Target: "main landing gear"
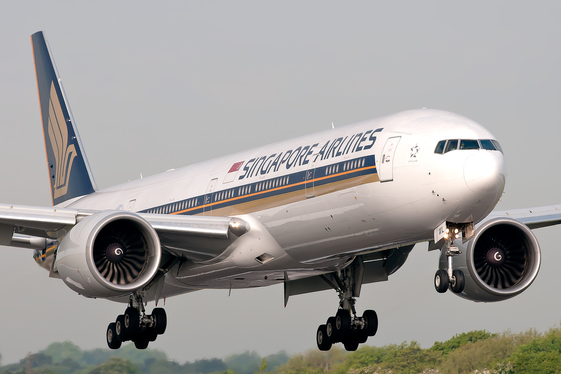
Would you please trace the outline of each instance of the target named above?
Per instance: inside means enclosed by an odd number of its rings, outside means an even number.
[[[107,344],[110,349],[116,349],[120,348],[122,343],[129,340],[133,341],[137,349],[146,349],[150,341],[155,341],[157,337],[165,332],[167,324],[167,317],[164,308],[154,308],[151,315],[146,315],[141,295],[135,294],[130,297],[129,305],[124,314],[117,317],[115,322],[110,323],[107,328],[106,337]]]
[[[341,342],[347,351],[354,351],[371,336],[376,334],[378,326],[378,318],[376,312],[372,310],[367,310],[363,313],[362,317],[358,317],[354,306],[356,302],[355,297],[359,297],[363,278],[364,266],[359,256],[350,266],[338,272],[323,277],[323,279],[335,289],[339,293],[340,304],[336,315],[328,318],[326,324],[319,325],[316,336],[316,342],[319,349],[323,351],[329,351],[333,344]]]
[[[447,228],[447,236],[445,236],[445,245],[442,251],[444,251],[447,258],[447,269],[440,269],[435,273],[434,284],[435,288],[438,293],[445,293],[450,288],[451,291],[455,293],[460,293],[464,290],[465,284],[465,278],[464,273],[460,270],[453,270],[452,261],[453,257],[462,254],[461,250],[457,247],[453,245],[453,237],[457,238],[458,229],[455,229],[449,236]]]

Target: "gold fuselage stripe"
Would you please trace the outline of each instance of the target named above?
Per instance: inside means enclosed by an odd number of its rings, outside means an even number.
[[[248,213],[305,199],[305,195],[301,190],[289,192],[284,194],[264,198],[214,210],[212,210],[212,206],[252,197],[276,191],[282,190],[309,183],[325,180],[359,172],[376,169],[375,165],[342,172],[291,184],[231,198],[202,205],[170,213],[169,214],[176,215],[206,208],[215,213],[222,212],[227,209],[230,210],[236,210],[238,214]],[[375,174],[364,175],[344,180],[317,186],[313,186],[314,190],[314,196],[317,196],[354,186],[360,184],[380,181],[376,172]],[[252,208],[248,210],[244,209],[239,210],[233,208],[237,206],[251,206]],[[272,206],[267,203],[273,200],[277,203]],[[261,209],[255,209],[258,205]],[[204,212],[198,213],[203,214]]]

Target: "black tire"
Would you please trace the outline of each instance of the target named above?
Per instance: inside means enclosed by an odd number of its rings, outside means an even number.
[[[455,276],[455,280],[456,281],[452,282],[451,289],[453,292],[458,294],[462,292],[464,290],[465,284],[465,278],[464,273],[460,270],[454,270],[452,274],[454,278]]]
[[[335,317],[335,329],[336,333],[335,334],[337,338],[342,340],[350,333],[351,329],[351,316],[349,311],[343,309],[339,309]]]
[[[365,343],[368,339],[369,336],[368,336],[367,332],[363,329],[361,330],[359,330],[356,332],[357,336],[357,340],[359,344],[361,344]]]
[[[106,333],[106,340],[109,348],[112,349],[118,349],[121,347],[121,343],[122,343],[118,338],[115,329],[115,324],[114,322],[109,324]]]
[[[334,317],[330,317],[327,319],[326,328],[326,332],[327,336],[332,343],[335,343],[339,341],[338,338],[335,323],[336,325],[336,318]]]
[[[447,271],[443,269],[441,269],[436,272],[434,282],[435,288],[438,293],[444,293],[448,290],[449,284],[449,277]]]
[[[149,344],[149,340],[148,338],[145,334],[141,334],[139,337],[134,340],[134,344],[137,349],[142,350],[146,349],[147,348]]]
[[[326,325],[320,325],[318,328],[316,335],[316,342],[319,350],[324,351],[328,351],[332,348],[332,343],[327,336],[326,327]]]
[[[350,351],[351,352],[356,351],[359,345],[359,341],[357,337],[353,333],[353,335],[348,336],[348,338],[343,341],[343,345],[344,345],[346,351]]]
[[[130,339],[134,339],[135,335],[137,334],[139,330],[140,316],[138,310],[132,307],[128,307],[125,312],[124,317],[124,322],[125,332],[126,336]]]
[[[149,330],[145,331],[146,337],[147,337],[149,342],[152,342],[156,340],[158,335],[158,333],[153,329],[147,329]]]
[[[365,320],[366,326],[364,330],[368,337],[369,336],[373,336],[377,333],[378,325],[378,319],[377,314],[375,311],[371,310],[366,310],[363,314],[363,319]]]
[[[152,316],[155,320],[155,324],[154,329],[156,333],[160,335],[164,333],[166,329],[167,323],[167,316],[165,310],[162,308],[155,308],[152,313]]]
[[[127,336],[125,331],[124,320],[125,319],[124,315],[119,315],[116,320],[115,325],[116,334],[120,341],[123,342],[128,341]]]

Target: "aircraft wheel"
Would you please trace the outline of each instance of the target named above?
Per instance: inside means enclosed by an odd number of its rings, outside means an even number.
[[[328,351],[331,349],[332,343],[329,339],[327,335],[326,329],[326,325],[320,325],[318,328],[316,336],[316,341],[318,348],[322,351]]]
[[[336,318],[334,317],[329,317],[326,324],[326,332],[327,336],[332,343],[338,342],[338,338],[336,328]]]
[[[158,334],[155,329],[147,329],[149,330],[145,331],[146,337],[147,337],[149,342],[152,342],[156,340],[158,335]]]
[[[436,272],[434,282],[435,288],[438,293],[445,293],[447,290],[449,286],[449,277],[447,271],[443,269],[441,269]]]
[[[359,345],[359,341],[358,337],[353,334],[349,334],[343,342],[344,348],[348,351],[356,351]]]
[[[351,329],[351,319],[350,312],[341,308],[337,313],[335,317],[335,326],[336,336],[342,340],[344,336],[345,337],[350,333]]]
[[[134,340],[134,344],[137,349],[143,350],[147,348],[149,344],[149,338],[145,335],[147,334],[141,334],[139,337]]]
[[[452,274],[454,278],[455,276],[455,280],[456,281],[452,282],[451,289],[454,293],[461,293],[463,290],[465,286],[465,278],[463,272],[460,270],[454,270]]]
[[[357,336],[357,340],[359,344],[365,343],[367,340],[369,336],[364,328],[363,330],[359,330],[356,332]]]
[[[125,329],[124,330],[127,337],[132,338],[136,335],[139,329],[140,317],[137,309],[129,307],[125,310],[124,319],[124,325]]]
[[[115,325],[116,335],[121,342],[123,342],[127,340],[125,331],[124,322],[124,315],[119,315],[116,320]]]
[[[152,316],[155,320],[155,325],[154,329],[156,333],[160,335],[164,333],[166,329],[167,323],[167,316],[165,310],[162,308],[155,308],[152,313]]]
[[[365,331],[366,331],[367,336],[373,336],[377,333],[378,325],[378,318],[376,312],[372,310],[366,310],[363,314],[363,318],[366,323]]]
[[[118,338],[115,329],[115,323],[110,323],[108,326],[106,333],[106,340],[109,348],[112,349],[117,349],[121,347],[121,342]]]

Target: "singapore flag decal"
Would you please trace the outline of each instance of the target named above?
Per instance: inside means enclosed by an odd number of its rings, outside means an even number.
[[[237,174],[244,162],[245,161],[240,161],[242,162],[238,162],[234,163],[228,172],[223,182],[224,183],[228,183],[233,182]]]

